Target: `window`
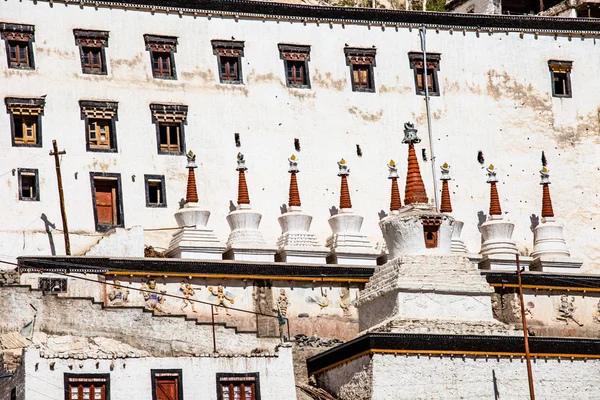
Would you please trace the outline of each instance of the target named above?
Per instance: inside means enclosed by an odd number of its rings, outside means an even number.
[[[84,121],[86,129],[86,139],[87,151],[117,152],[116,129],[117,112],[118,102],[112,102],[90,101],[83,100],[80,101],[81,117]]]
[[[26,201],[40,201],[39,190],[39,186],[38,169],[18,169],[19,189],[19,200]]]
[[[146,207],[167,207],[166,199],[165,182],[163,175],[145,175],[146,199]]]
[[[310,88],[310,84],[308,70],[308,62],[310,59],[310,46],[279,44],[280,56],[284,63],[287,86],[299,88]]]
[[[152,392],[153,396],[152,400],[183,400],[182,385],[182,370],[161,370],[151,369],[152,379]]]
[[[105,31],[98,31],[75,29],[74,34],[76,42],[79,47],[82,67],[82,72],[86,74],[98,74],[102,75],[107,73],[104,48],[108,46],[108,41],[109,33]]]
[[[243,84],[241,63],[241,59],[243,56],[244,42],[240,41],[212,40],[213,52],[217,57],[218,63],[220,82],[228,84]]]
[[[422,222],[424,234],[425,248],[438,248],[438,236],[439,228],[442,222],[441,218],[423,218]]]
[[[1,34],[6,43],[7,60],[9,68],[22,69],[34,69],[34,60],[32,48],[32,45],[34,37],[34,26],[30,25],[0,23]]]
[[[154,123],[157,125],[157,145],[159,154],[181,155],[185,153],[184,133],[183,129],[187,114],[188,107],[184,105],[171,105],[151,104],[150,106]]]
[[[75,374],[65,374],[65,398],[68,400],[110,400],[109,375],[107,374],[83,374],[79,375]]]
[[[146,43],[146,48],[150,53],[152,70],[154,78],[171,79],[176,79],[176,75],[174,59],[174,54],[176,51],[177,41],[176,37],[159,36],[149,35],[143,35]]]
[[[260,400],[259,376],[258,373],[240,374],[235,374],[217,373],[217,400]]]
[[[572,97],[571,88],[570,75],[572,67],[572,62],[568,61],[562,61],[550,60],[548,62],[550,70],[552,82],[552,93],[553,97],[565,97],[569,98]]]
[[[356,48],[346,47],[344,50],[346,57],[347,64],[350,68],[352,88],[353,91],[366,92],[375,92],[374,79],[374,72],[376,49],[374,48]]]
[[[5,102],[7,107],[7,112],[11,115],[12,146],[20,146],[41,147],[41,117],[44,108],[45,102],[44,98],[36,98],[32,99],[22,98],[5,98]]]
[[[100,232],[104,232],[117,227],[123,227],[124,225],[120,174],[106,173],[100,173],[90,172],[92,191],[92,196],[94,211],[96,230]]]
[[[427,67],[425,72],[423,60],[423,53],[411,52],[409,56],[410,67],[414,72],[416,94],[421,95],[425,95],[425,81],[427,84],[427,89],[430,96],[439,96],[440,94],[437,73],[439,70],[440,54],[434,53],[427,53],[426,57],[427,59]]]
[[[67,291],[67,278],[38,278],[38,288],[43,291],[46,292],[63,293]]]

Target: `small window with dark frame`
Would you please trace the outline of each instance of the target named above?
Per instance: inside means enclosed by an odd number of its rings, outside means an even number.
[[[35,69],[32,45],[34,38],[34,25],[12,24],[0,23],[0,29],[2,37],[6,43],[6,47],[8,67],[15,69]]]
[[[185,153],[184,126],[186,120],[188,107],[184,105],[172,105],[150,104],[153,121],[156,125],[157,135],[157,145],[159,154],[181,155]]]
[[[18,169],[19,189],[19,200],[26,201],[40,201],[39,188],[39,177],[37,169]]]
[[[79,102],[81,110],[81,117],[85,124],[86,130],[86,141],[87,151],[117,152],[116,128],[117,112],[118,102],[96,101],[92,101],[82,100]]]
[[[217,400],[260,400],[260,395],[259,378],[258,373],[239,374],[217,373]]]
[[[176,37],[149,35],[143,35],[146,43],[146,49],[150,52],[152,72],[154,78],[171,79],[177,79],[175,66],[174,55],[178,43]]]
[[[5,100],[6,107],[11,119],[12,141],[12,146],[18,146],[41,147],[42,142],[41,137],[41,117],[43,113],[45,102],[44,98],[7,98]]]
[[[352,90],[360,92],[375,92],[374,73],[376,50],[375,48],[357,48],[345,47],[344,50],[346,58],[346,64],[350,67]]]
[[[424,68],[423,53],[419,52],[411,52],[409,55],[410,68],[414,71],[415,89],[417,95],[426,95],[425,86],[425,81],[427,84],[427,91],[430,96],[439,96],[440,94],[437,72],[439,72],[440,54],[436,53],[427,53],[426,57],[427,61],[427,69]]]
[[[110,379],[109,374],[64,374],[66,397],[69,400],[110,400]]]
[[[67,291],[67,278],[49,278],[45,277],[38,279],[38,288],[44,292],[63,293]]]
[[[423,218],[422,221],[424,235],[425,247],[428,248],[438,248],[438,239],[439,229],[442,222],[441,218]]]
[[[146,203],[146,207],[167,207],[166,199],[165,180],[164,175],[145,175]]]
[[[243,84],[243,79],[241,63],[241,58],[243,57],[244,47],[244,41],[212,40],[213,52],[217,57],[220,82],[227,84]]]
[[[183,400],[182,379],[182,370],[179,369],[175,370],[169,370],[151,369],[152,381],[152,400]]]
[[[310,88],[310,82],[308,68],[308,62],[310,59],[310,46],[306,46],[286,44],[279,44],[280,57],[284,62],[285,73],[287,86],[298,88]]]
[[[116,227],[124,227],[124,221],[121,182],[121,176],[117,173],[104,173],[90,172],[91,185],[92,191],[92,198],[96,228],[96,231],[105,232]]]
[[[73,30],[76,42],[79,48],[82,68],[82,72],[86,74],[96,74],[103,75],[107,73],[105,53],[104,47],[108,47],[108,42],[109,32],[103,31],[84,30],[80,29],[75,29]]]
[[[572,97],[570,74],[572,69],[572,61],[564,61],[550,60],[548,63],[551,75],[552,83],[552,93],[553,97],[564,97],[568,98]]]

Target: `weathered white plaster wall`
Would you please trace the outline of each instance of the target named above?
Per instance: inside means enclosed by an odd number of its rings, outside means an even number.
[[[64,373],[95,373],[110,374],[110,389],[111,399],[133,398],[138,399],[152,399],[151,369],[182,369],[182,384],[184,398],[200,398],[208,400],[217,399],[216,373],[222,372],[231,373],[259,373],[261,399],[268,400],[295,399],[295,390],[291,348],[281,348],[277,357],[219,357],[129,358],[113,360],[107,359],[90,359],[78,360],[70,359],[40,358],[38,350],[28,350],[25,354],[26,371],[25,375],[27,400],[64,399]],[[55,363],[54,370],[50,370],[50,363]],[[109,368],[112,362],[115,369]]]
[[[185,157],[157,155],[155,127],[152,122],[149,103],[178,103],[190,106],[185,130],[186,147],[197,153],[199,202],[213,213],[209,224],[223,241],[229,232],[225,217],[236,194],[235,154],[241,150],[247,157],[249,190],[254,210],[263,213],[261,229],[267,242],[274,244],[280,233],[277,218],[288,191],[287,157],[294,152],[293,138],[301,139],[299,186],[305,212],[314,216],[312,229],[323,243],[330,232],[327,222],[330,207],[338,204],[339,184],[336,161],[345,156],[352,171],[349,183],[355,212],[364,216],[363,230],[374,243],[381,240],[378,212],[389,208],[389,185],[385,163],[392,158],[398,161],[401,175],[406,172],[406,145],[402,145],[402,122],[414,121],[423,141],[417,149],[428,194],[432,199],[431,161],[423,162],[419,150],[428,148],[424,100],[414,93],[414,79],[406,53],[420,50],[418,30],[351,25],[299,23],[223,18],[129,11],[8,0],[0,4],[1,21],[35,25],[36,71],[7,70],[5,48],[0,46],[0,73],[4,77],[0,97],[47,95],[43,121],[43,148],[10,147],[9,114],[0,113],[0,146],[6,151],[0,162],[0,178],[7,190],[0,191],[2,234],[0,253],[13,258],[21,254],[50,254],[47,235],[40,214],[61,228],[53,160],[47,155],[53,138],[68,152],[61,160],[74,253],[89,248],[87,236],[94,230],[89,171],[121,173],[126,227],[141,225],[146,229],[175,227],[173,215],[186,190]],[[452,167],[451,191],[456,218],[465,222],[463,237],[471,253],[480,250],[479,212],[487,213],[489,192],[484,169],[477,161],[477,151],[483,151],[486,165],[493,162],[499,170],[499,192],[506,217],[517,224],[512,238],[530,250],[533,245],[530,217],[541,212],[541,189],[538,184],[541,150],[546,153],[551,173],[554,210],[559,221],[565,224],[572,255],[585,257],[584,271],[596,270],[598,266],[600,202],[595,186],[600,150],[596,67],[600,61],[595,38],[545,35],[465,32],[428,31],[428,51],[441,53],[439,77],[442,95],[431,99],[433,134],[438,165],[447,160]],[[117,129],[119,153],[86,153],[85,136],[78,99],[119,101]],[[83,75],[72,31],[76,28],[110,30],[107,76]],[[376,93],[352,92],[343,52],[344,44],[377,48],[375,75]],[[246,41],[243,62],[244,85],[219,85],[216,62],[209,40],[234,38]],[[277,43],[290,42],[312,45],[310,67],[312,89],[287,89]],[[177,36],[179,42],[175,56],[178,80],[153,79],[143,37],[145,33]],[[552,98],[548,59],[573,60],[572,85],[574,98]],[[39,168],[41,202],[19,202],[16,177],[11,174],[12,168]],[[143,174],[165,174],[168,208],[145,208]],[[146,233],[147,243],[166,248],[172,231]],[[54,232],[56,252],[62,254],[62,239]],[[240,133],[242,148],[235,148],[233,134]],[[362,147],[363,157],[356,156],[356,144]]]

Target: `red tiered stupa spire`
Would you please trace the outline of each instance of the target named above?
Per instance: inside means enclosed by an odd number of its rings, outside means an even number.
[[[541,180],[540,184],[543,186],[542,209],[542,217],[546,218],[547,217],[554,217],[554,215],[550,193],[549,186],[550,182],[549,177],[549,170],[544,166],[540,172],[541,176]]]
[[[194,169],[198,167],[195,162],[196,155],[190,150],[186,156],[188,161],[186,168],[188,168],[188,177],[186,195],[186,203],[195,203],[199,202],[198,197]]]
[[[450,213],[453,211],[452,208],[450,194],[448,185],[448,181],[451,179],[449,175],[449,165],[445,162],[441,167],[442,173],[441,177],[442,183],[442,192],[441,201],[440,212],[446,213]]]
[[[236,169],[239,173],[238,184],[238,205],[245,204],[250,204],[250,200],[247,186],[245,176],[245,171],[248,169],[245,165],[245,161],[244,157],[242,153],[238,153],[237,157],[237,161],[238,165]]]
[[[298,188],[296,175],[299,171],[297,164],[297,159],[295,155],[292,155],[289,159],[290,166],[289,171],[290,175],[289,198],[288,207],[301,207],[301,202]]]
[[[388,178],[392,180],[391,187],[391,192],[390,211],[398,211],[402,207],[401,198],[397,181],[399,177],[396,164],[394,160],[390,160],[388,166],[389,172],[389,176]]]
[[[498,181],[495,169],[493,165],[490,165],[487,169],[488,173],[488,177],[487,182],[490,183],[490,202],[489,215],[501,215],[502,213],[499,197],[496,185]]]
[[[350,172],[347,165],[345,160],[342,158],[338,163],[339,169],[338,176],[342,177],[341,178],[340,201],[339,205],[340,209],[351,209],[352,207],[350,193],[347,181],[347,178]]]
[[[424,184],[421,175],[416,153],[414,147],[414,143],[419,143],[421,140],[417,136],[417,132],[412,123],[404,123],[404,131],[405,137],[402,143],[408,143],[408,165],[405,192],[405,205],[417,203],[428,203],[428,199]]]

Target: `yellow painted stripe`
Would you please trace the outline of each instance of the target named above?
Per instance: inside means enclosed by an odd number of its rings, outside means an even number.
[[[559,286],[532,285],[522,285],[524,289],[550,290],[565,291],[572,291],[593,292],[600,292],[600,288],[579,287]],[[518,284],[491,283],[493,284],[489,284],[494,287],[509,288],[518,288]]]

